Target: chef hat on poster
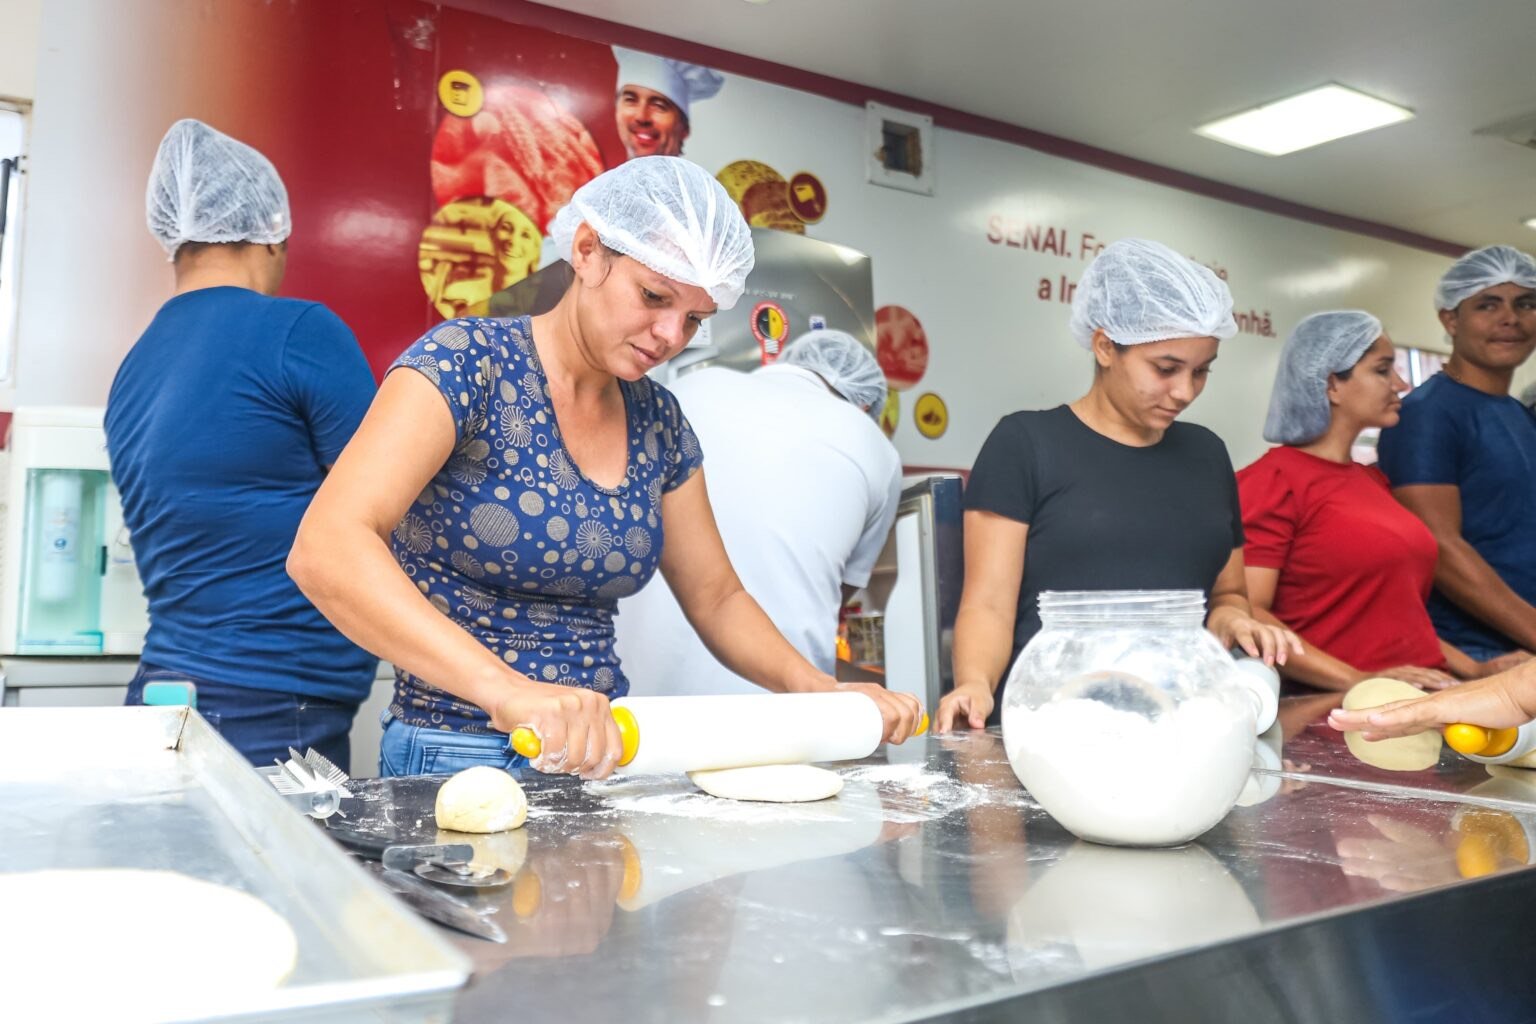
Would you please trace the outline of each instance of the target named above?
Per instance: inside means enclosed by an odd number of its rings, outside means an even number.
[[[172,125],[159,145],[146,190],[146,217],[149,230],[172,258],[185,242],[279,244],[291,235],[291,217],[286,189],[275,167],[261,152],[195,119],[183,119]]]
[[[711,98],[719,92],[724,83],[724,76],[719,72],[703,66],[626,48],[615,46],[613,52],[618,65],[616,91],[627,85],[639,86],[660,93],[669,99],[678,107],[685,119],[689,117],[691,101]]]

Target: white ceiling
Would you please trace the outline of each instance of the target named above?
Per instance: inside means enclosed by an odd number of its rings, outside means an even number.
[[[1071,0],[772,0],[762,6],[734,0],[540,0],[552,6],[819,73],[1044,132],[1281,198],[1451,241],[1478,245],[1505,242],[1536,249],[1536,233],[1519,222],[1536,214],[1536,151],[1472,133],[1479,128],[1536,110],[1536,0]],[[1414,109],[1415,120],[1283,157],[1262,157],[1198,137],[1190,131],[1198,123],[1331,80]]]

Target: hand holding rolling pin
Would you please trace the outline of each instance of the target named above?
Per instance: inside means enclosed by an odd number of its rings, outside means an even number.
[[[580,687],[529,683],[515,686],[512,692],[492,709],[492,725],[499,731],[511,734],[520,729],[529,730],[539,737],[541,749],[529,762],[538,772],[574,774],[589,780],[607,777],[619,762],[623,749],[620,733],[610,709],[610,703],[606,695]]]
[[[866,683],[837,683],[833,682],[831,689],[859,693],[871,699],[879,707],[884,727],[883,742],[899,744],[925,731],[927,727],[927,718],[918,700],[911,694],[891,691],[878,684]]]
[[[617,768],[631,774],[705,771],[752,766],[850,760],[870,756],[886,739],[880,704],[863,693],[817,692],[645,697],[625,697],[601,703],[617,737],[616,747],[590,771],[606,775]],[[534,723],[513,726],[508,745],[542,771],[571,771],[571,758],[550,760],[545,751],[558,750],[558,740]],[[921,716],[916,729],[926,730],[926,716]],[[893,702],[905,710],[905,700]],[[575,749],[567,733],[567,745]]]
[[[1460,723],[1467,723],[1489,729],[1512,729],[1536,718],[1536,661],[1528,661],[1500,674],[1447,689],[1425,698],[1394,702],[1377,707],[1352,711],[1337,709],[1330,713],[1329,724],[1340,731],[1359,731],[1364,739],[1372,741],[1422,732],[1434,728]]]

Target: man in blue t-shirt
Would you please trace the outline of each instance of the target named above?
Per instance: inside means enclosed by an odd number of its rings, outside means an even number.
[[[138,674],[130,686],[127,703],[141,703],[144,683],[165,678],[192,681],[199,711],[252,762],[261,766],[312,746],[346,768],[351,723],[375,676],[377,660],[345,639],[302,595],[284,568],[299,522],[325,474],[362,420],[376,386],[352,331],[319,303],[274,297],[283,277],[290,223],[286,192],[274,168],[260,153],[196,121],[173,125],[158,151],[147,195],[149,228],[173,259],[177,289],[124,359],[111,389],[105,421],[109,455],[149,606],[150,626]]]
[[[1492,246],[1466,254],[1442,278],[1435,298],[1440,319],[1450,337],[1453,353],[1443,370],[1405,397],[1399,425],[1383,431],[1379,444],[1380,465],[1400,502],[1425,522],[1439,543],[1439,558],[1429,610],[1439,636],[1482,662],[1520,651],[1536,651],[1536,416],[1509,394],[1513,373],[1536,350],[1536,260],[1508,246]]]

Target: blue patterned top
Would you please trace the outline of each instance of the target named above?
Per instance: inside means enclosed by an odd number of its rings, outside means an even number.
[[[612,490],[587,479],[564,447],[527,317],[513,320],[457,319],[437,326],[407,349],[392,366],[412,368],[436,384],[454,415],[457,442],[453,454],[394,529],[391,546],[400,566],[432,604],[519,672],[541,682],[586,687],[618,698],[629,690],[613,646],[616,601],[640,589],[657,570],[663,541],[661,496],[684,483],[703,462],[698,441],[671,393],[648,379],[620,383],[628,418],[628,466],[624,484]],[[391,714],[407,724],[465,732],[491,732],[487,712],[399,669]]]

